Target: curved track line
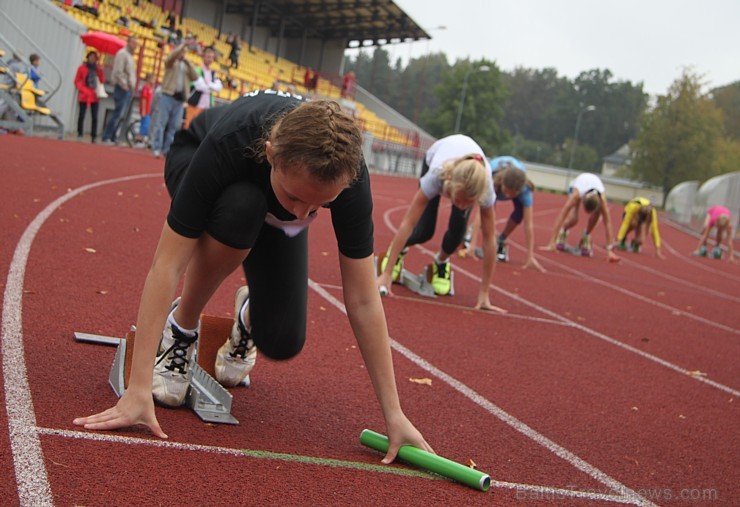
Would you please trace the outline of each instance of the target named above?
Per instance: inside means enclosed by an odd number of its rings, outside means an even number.
[[[692,370],[688,370],[656,356],[619,341],[593,329],[589,328],[546,308],[491,284],[491,288],[501,294],[538,311],[554,318],[570,324],[570,325],[595,337],[619,347],[696,380],[733,395],[740,397],[740,391],[708,379],[708,378],[690,374]],[[395,227],[390,220],[390,214],[403,207],[398,207],[385,211],[384,220],[387,227],[395,232]],[[480,283],[481,278],[462,268],[456,266],[454,270]],[[419,245],[415,245],[416,248],[433,258],[436,253]],[[577,274],[577,270],[570,270]],[[559,264],[556,261],[550,261]]]
[[[436,377],[494,416],[550,451],[577,469],[585,473],[595,480],[619,493],[622,502],[636,505],[647,506],[655,505],[634,491],[541,434],[488,400],[463,383],[434,366],[396,341],[391,338],[391,347],[396,351],[418,366]],[[308,283],[310,288],[346,315],[346,308],[342,303],[317,283],[309,278]],[[584,496],[589,494],[583,491]]]
[[[159,173],[124,177],[88,184],[71,191],[58,198],[43,209],[27,227],[17,244],[9,269],[4,293],[2,317],[2,351],[3,381],[5,392],[5,406],[8,417],[9,434],[18,491],[20,506],[53,506],[53,498],[46,470],[43,454],[37,432],[35,415],[24,356],[22,325],[22,302],[25,271],[30,250],[35,237],[43,224],[58,207],[83,192],[100,186],[143,178],[163,176]]]
[[[740,277],[735,276],[735,275],[706,266],[699,259],[695,259],[679,252],[666,241],[663,239],[663,245],[675,256],[694,267],[699,268],[715,275],[732,279],[736,281],[740,281]]]

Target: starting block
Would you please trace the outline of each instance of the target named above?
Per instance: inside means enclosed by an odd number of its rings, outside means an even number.
[[[240,424],[231,414],[233,395],[215,379],[215,359],[218,350],[230,334],[233,320],[231,319],[208,316],[201,316],[201,330],[195,355],[196,360],[190,367],[190,386],[186,399],[186,406],[192,409],[201,420],[213,423]],[[109,376],[109,383],[118,397],[122,396],[127,386],[130,375],[135,337],[135,331],[131,330],[124,339],[77,332],[74,333],[75,339],[80,342],[110,345],[116,345],[117,349]],[[249,386],[249,376],[241,385]]]
[[[425,269],[421,273],[417,275],[404,268],[401,271],[398,281],[394,282],[404,286],[411,291],[424,297],[437,298],[432,283],[433,272],[431,263],[423,268]],[[454,295],[454,271],[450,273],[451,288],[449,295]],[[378,257],[375,257],[376,267],[376,274],[380,276],[380,270],[378,261]]]
[[[558,248],[558,250],[564,252],[569,253],[575,256],[584,256],[589,257],[592,255],[584,255],[580,247],[566,244],[561,247],[563,248]]]

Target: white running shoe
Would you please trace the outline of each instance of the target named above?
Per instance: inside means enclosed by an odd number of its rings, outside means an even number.
[[[219,349],[216,357],[215,368],[216,378],[223,386],[228,387],[236,386],[243,382],[248,376],[255,364],[257,352],[257,348],[254,343],[240,316],[245,305],[248,305],[249,297],[249,290],[246,285],[238,289],[235,296],[235,318],[230,337]]]
[[[187,336],[178,328],[168,321],[163,332],[156,358],[154,368],[152,393],[156,401],[166,406],[175,407],[183,405],[189,388],[191,373],[189,365],[193,361],[198,337],[198,333],[191,337]],[[179,304],[179,297],[172,305],[170,312]]]

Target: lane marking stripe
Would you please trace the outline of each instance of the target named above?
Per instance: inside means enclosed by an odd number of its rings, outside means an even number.
[[[259,450],[237,449],[226,447],[176,442],[168,440],[156,440],[105,433],[97,433],[41,427],[35,427],[37,434],[47,436],[128,445],[141,445],[166,449],[206,453],[267,460],[271,460],[352,470],[434,480],[447,480],[442,477],[432,473],[394,466],[378,465],[367,463]],[[547,494],[559,497],[570,497],[624,503],[624,497],[593,492],[587,492],[570,489],[555,488],[533,485],[491,480],[491,486],[503,489],[513,489]]]
[[[686,369],[610,337],[593,329],[589,328],[520,296],[509,292],[491,283],[491,288],[498,293],[554,318],[570,324],[572,326],[588,334],[668,368],[692,379],[706,384],[733,395],[740,397],[740,391],[711,380],[705,377],[689,374],[690,370]],[[390,221],[390,214],[404,207],[389,209],[384,215],[385,225],[395,232],[394,226]],[[481,278],[456,265],[455,271],[463,274],[469,278],[480,283]],[[422,252],[433,258],[435,253],[428,249],[419,245],[414,245]],[[559,264],[555,261],[550,261]]]
[[[25,271],[31,246],[42,225],[57,208],[69,200],[83,192],[101,186],[143,178],[156,177],[162,178],[161,173],[130,176],[97,182],[82,186],[61,196],[45,207],[26,228],[17,245],[9,267],[3,301],[2,322],[2,370],[5,395],[5,406],[8,417],[9,438],[18,490],[18,497],[21,506],[53,506],[53,498],[46,470],[42,449],[35,429],[36,422],[25,362],[22,328],[22,306]]]
[[[636,505],[650,506],[655,505],[624,485],[543,435],[508,413],[458,380],[437,368],[396,341],[391,338],[391,347],[410,361],[439,379],[494,416],[550,451],[573,466],[614,491],[618,492],[623,499]],[[309,279],[309,287],[346,315],[346,309],[343,304],[314,281]]]

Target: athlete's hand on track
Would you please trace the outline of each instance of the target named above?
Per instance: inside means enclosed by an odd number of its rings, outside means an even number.
[[[484,296],[479,294],[478,300],[473,309],[480,310],[488,310],[495,311],[501,313],[507,313],[507,310],[493,305],[491,303],[488,294]]]
[[[544,273],[546,271],[539,263],[534,256],[530,256],[527,261],[522,267],[522,269],[526,270],[530,267],[534,267],[535,268],[539,271]]]
[[[145,425],[157,436],[161,438],[168,438],[161,428],[156,418],[153,399],[151,392],[138,393],[133,389],[127,389],[115,406],[107,410],[91,416],[77,418],[73,420],[74,425],[79,425],[91,430],[109,430],[129,427],[139,424]]]
[[[395,460],[399,449],[402,445],[410,445],[431,453],[435,453],[431,446],[427,443],[422,435],[406,417],[403,413],[399,411],[400,415],[391,420],[386,421],[386,428],[388,433],[389,445],[387,455],[383,458],[382,463],[389,464]]]

